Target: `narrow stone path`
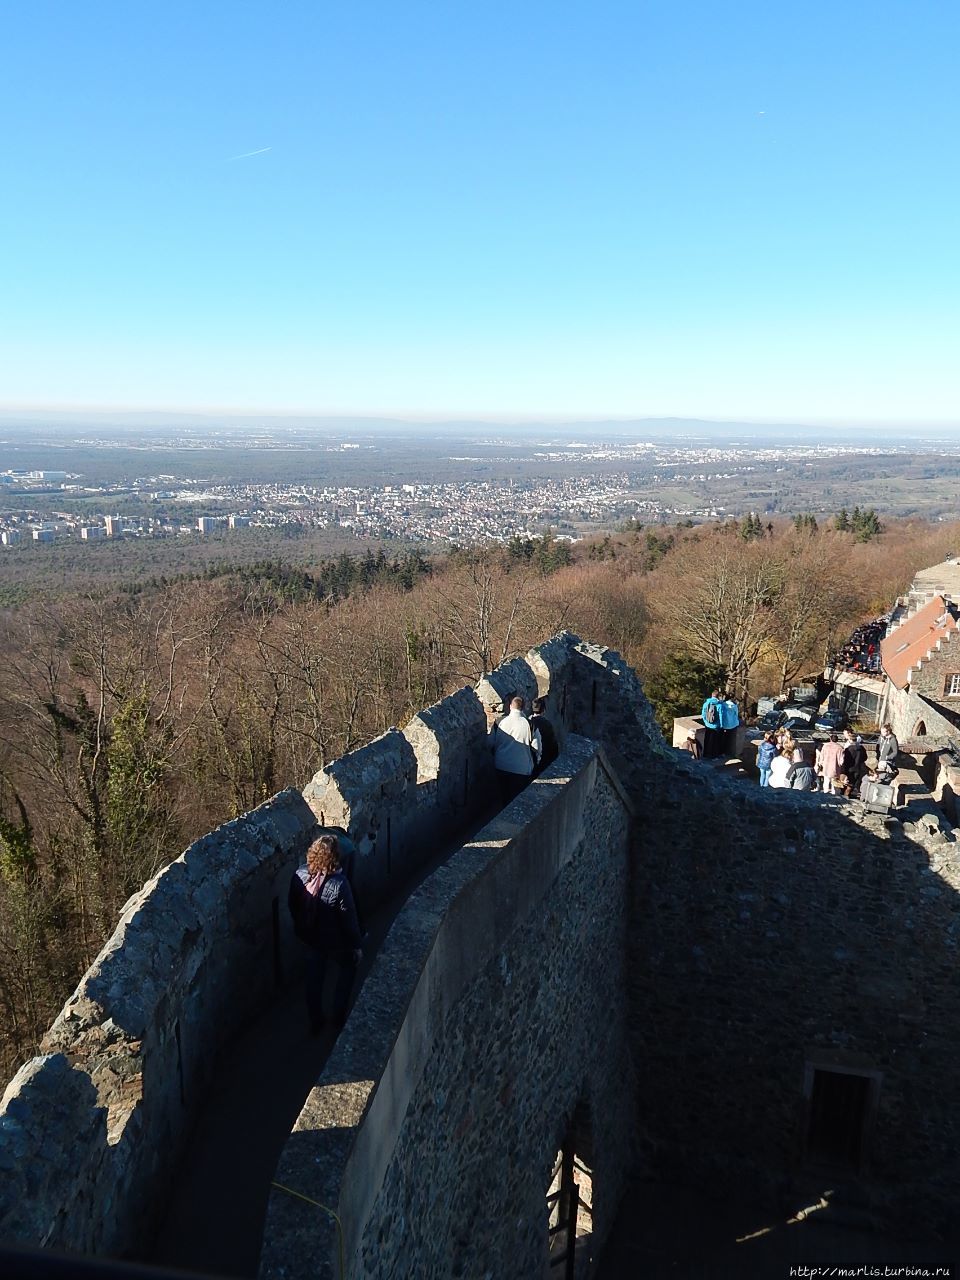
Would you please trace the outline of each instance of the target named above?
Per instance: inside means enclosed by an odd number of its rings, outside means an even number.
[[[164,1216],[152,1244],[146,1240],[138,1260],[220,1276],[253,1277],[257,1274],[268,1196],[279,1155],[308,1094],[335,1044],[335,1030],[329,1026],[319,1038],[309,1034],[302,982],[278,994],[276,1004],[235,1039],[222,1055],[210,1093],[183,1157]],[[358,992],[392,923],[413,891],[496,814],[497,805],[442,847],[396,897],[374,912],[364,911],[368,937],[356,987]]]

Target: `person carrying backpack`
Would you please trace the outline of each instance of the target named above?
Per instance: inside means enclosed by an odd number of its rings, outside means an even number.
[[[701,711],[701,717],[705,728],[703,750],[704,759],[712,759],[718,757],[723,751],[726,735],[725,731],[722,725],[721,700],[719,690],[713,690],[709,698],[704,701]]]

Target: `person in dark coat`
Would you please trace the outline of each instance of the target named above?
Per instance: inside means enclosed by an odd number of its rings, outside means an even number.
[[[841,772],[847,777],[850,788],[850,794],[858,794],[860,783],[867,770],[867,752],[861,743],[850,730],[845,730],[844,735],[844,748],[841,763]]]
[[[305,972],[307,1004],[312,1033],[318,1034],[324,1026],[323,991],[328,959],[336,959],[339,969],[334,995],[333,1016],[336,1025],[341,1028],[345,1024],[350,994],[362,952],[360,928],[351,887],[341,865],[337,836],[326,834],[315,840],[307,850],[306,865],[295,872],[291,880],[288,901],[296,935],[310,948]]]
[[[545,716],[546,703],[544,698],[537,698],[532,701],[532,714],[530,718],[531,728],[539,732],[541,743],[541,754],[535,769],[535,775],[542,772],[559,756],[559,747],[556,733],[551,723]]]

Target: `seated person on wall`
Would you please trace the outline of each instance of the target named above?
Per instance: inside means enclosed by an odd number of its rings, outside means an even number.
[[[309,948],[306,970],[306,996],[312,1034],[319,1034],[325,1023],[323,1008],[323,991],[328,959],[338,961],[339,969],[334,995],[333,1018],[338,1028],[344,1025],[357,966],[362,956],[361,935],[351,888],[341,865],[337,837],[329,834],[318,837],[307,850],[306,865],[295,872],[291,880],[288,902],[296,934]]]
[[[694,759],[702,759],[702,749],[697,737],[697,732],[691,728],[688,732],[684,741],[678,749],[690,753]]]
[[[524,698],[518,695],[511,699],[509,712],[499,720],[492,730],[494,761],[501,797],[501,803],[505,806],[518,795],[530,781],[542,751],[540,735],[530,724],[524,713]]]

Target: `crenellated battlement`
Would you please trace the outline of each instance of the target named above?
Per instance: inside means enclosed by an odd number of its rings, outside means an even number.
[[[826,1153],[880,1221],[935,1241],[950,1229],[960,1168],[960,1087],[954,1065],[960,1021],[960,828],[927,809],[882,818],[834,797],[761,788],[665,745],[636,675],[617,654],[564,633],[446,698],[255,810],[203,837],[129,901],[116,930],[45,1037],[44,1052],[12,1080],[0,1110],[0,1238],[101,1254],[132,1252],[142,1245],[175,1177],[188,1134],[205,1105],[218,1054],[296,978],[300,961],[285,907],[286,885],[318,822],[345,827],[357,847],[354,879],[362,904],[401,904],[334,1048],[285,1142],[276,1180],[338,1214],[349,1280],[429,1275],[541,1277],[548,1249],[548,1199],[561,1149],[590,1171],[589,1221],[594,1257],[611,1231],[629,1175],[694,1188],[733,1187],[773,1223],[805,1206]],[[260,1265],[262,1280],[339,1280],[339,1244],[331,1217],[278,1189],[270,1197]],[[544,696],[562,747],[558,760],[499,811],[487,724],[514,692]],[[816,1098],[847,1099],[852,1075],[859,1109],[838,1135]]]
[[[575,665],[589,662],[591,682],[608,678],[607,651],[593,649],[567,633],[498,668],[475,689],[463,688],[371,742],[324,767],[300,793],[291,789],[198,840],[129,900],[111,937],[43,1039],[43,1056],[25,1065],[8,1085],[0,1111],[0,1149],[12,1154],[17,1173],[0,1191],[0,1237],[97,1253],[121,1253],[131,1248],[155,1214],[213,1075],[218,1052],[298,974],[300,960],[285,906],[288,878],[301,858],[316,823],[344,827],[357,847],[354,884],[360,901],[371,906],[396,895],[437,846],[480,815],[496,790],[487,730],[493,714],[510,695],[545,696],[562,742],[573,722]],[[597,717],[595,689],[591,717]]]

